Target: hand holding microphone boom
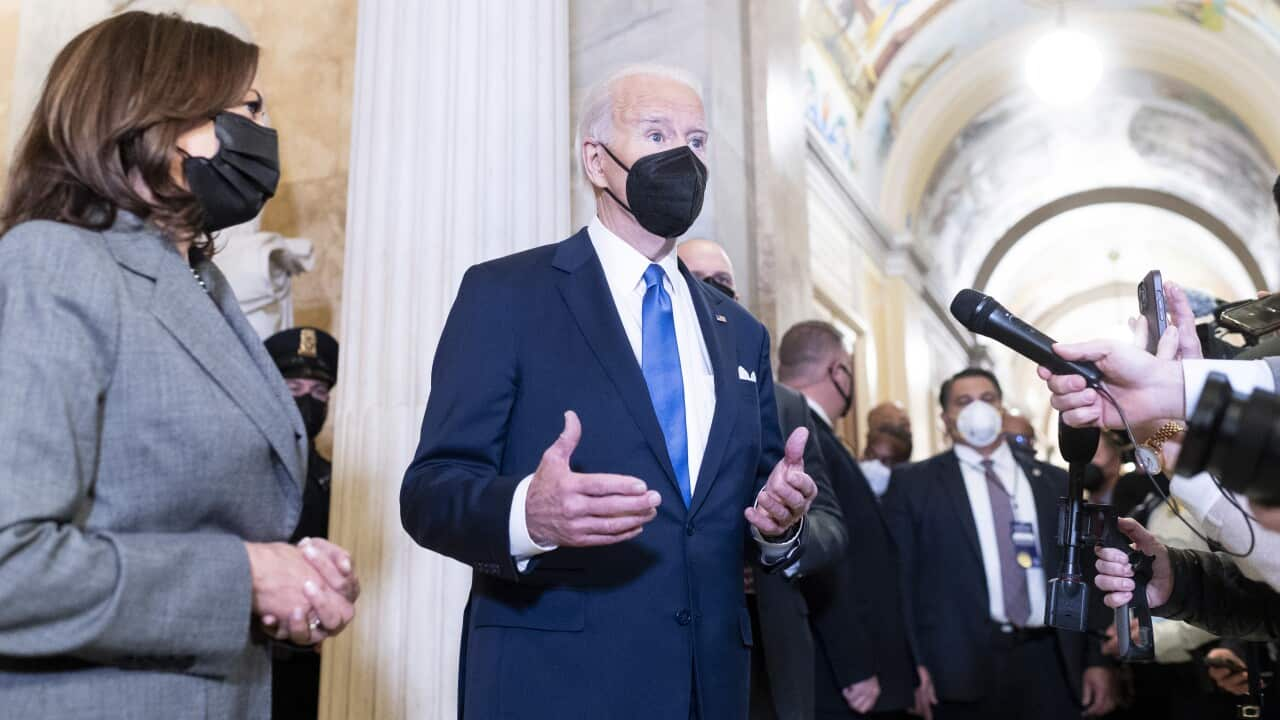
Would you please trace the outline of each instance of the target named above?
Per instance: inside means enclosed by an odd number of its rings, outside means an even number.
[[[991,297],[971,289],[964,289],[956,295],[950,307],[951,314],[969,330],[994,340],[1059,375],[1083,375],[1091,386],[1096,387],[1101,383],[1103,376],[1094,363],[1083,361],[1068,361],[1058,356],[1052,348],[1055,341],[1013,315]]]

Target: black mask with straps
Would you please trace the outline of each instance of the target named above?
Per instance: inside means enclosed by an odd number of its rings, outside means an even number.
[[[852,373],[842,365],[836,365],[828,369],[828,375],[833,385],[842,399],[843,403],[842,409],[838,414],[836,419],[842,418],[848,414],[852,407],[853,401],[853,397],[852,392],[846,393],[837,380],[834,370],[836,368],[843,370],[850,380],[852,386]]]
[[[320,400],[310,395],[305,395],[294,398],[304,422],[309,440],[314,440],[322,430],[327,418],[328,403]]]
[[[219,144],[218,152],[211,158],[188,156],[183,160],[183,171],[190,190],[196,197],[203,211],[203,229],[207,232],[214,232],[251,220],[260,213],[267,200],[275,195],[280,175],[277,132],[235,113],[221,112],[214,117],[215,131]]]
[[[684,234],[698,217],[702,208],[707,180],[706,166],[687,145],[644,156],[633,163],[629,168],[618,159],[606,145],[600,143],[610,158],[628,173],[626,191],[630,205],[624,203],[606,187],[605,191],[621,206],[634,216],[639,224],[652,234],[666,238],[673,238]]]

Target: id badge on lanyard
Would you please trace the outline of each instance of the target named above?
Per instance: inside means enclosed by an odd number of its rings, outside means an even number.
[[[1018,565],[1024,569],[1037,568],[1041,567],[1041,560],[1037,544],[1033,524],[1026,522],[1019,522],[1015,520],[1010,523],[1010,531],[1013,547]]]

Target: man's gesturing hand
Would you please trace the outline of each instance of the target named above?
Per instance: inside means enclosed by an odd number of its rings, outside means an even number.
[[[808,436],[808,429],[801,427],[794,430],[787,440],[784,457],[773,469],[764,488],[757,495],[755,506],[745,509],[746,519],[765,537],[777,537],[783,535],[806,514],[817,492],[816,484],[804,470],[803,455]]]
[[[525,507],[527,526],[531,540],[542,546],[574,547],[606,545],[625,541],[640,535],[644,525],[655,517],[661,498],[658,492],[649,490],[643,481],[635,477],[610,474],[585,474],[570,470],[570,459],[581,438],[582,428],[576,413],[567,411],[563,432],[545,452],[529,486]]]

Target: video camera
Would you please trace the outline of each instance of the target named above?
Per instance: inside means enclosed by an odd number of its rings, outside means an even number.
[[[1188,431],[1178,459],[1176,473],[1190,477],[1206,470],[1216,476],[1224,488],[1247,496],[1251,501],[1271,506],[1280,505],[1280,485],[1275,474],[1280,468],[1280,395],[1256,389],[1248,396],[1233,392],[1230,382],[1218,372],[1209,376],[1198,404],[1188,420]]]

